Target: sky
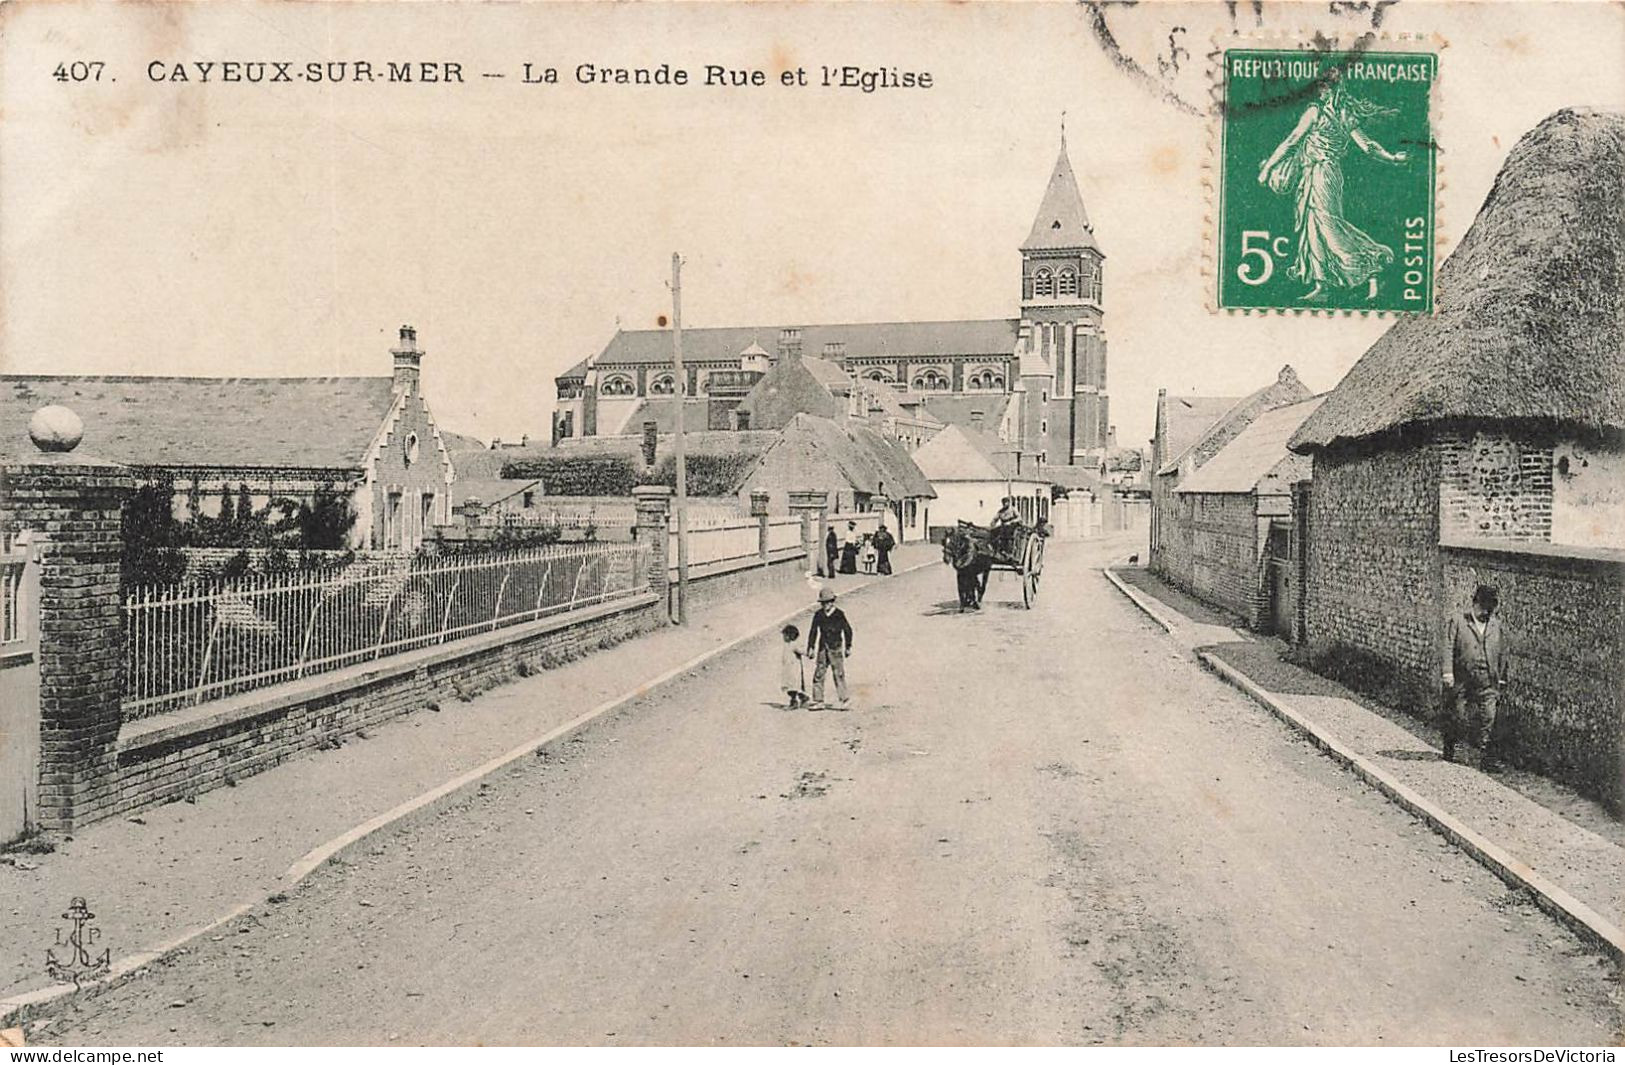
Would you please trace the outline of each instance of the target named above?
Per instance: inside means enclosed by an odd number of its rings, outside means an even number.
[[[1073,3],[427,4],[4,4],[0,15],[0,365],[6,372],[252,376],[385,374],[397,327],[412,323],[425,350],[424,388],[443,427],[484,437],[546,436],[557,373],[604,346],[616,328],[650,328],[671,311],[670,255],[683,254],[683,320],[689,326],[1015,317],[1020,252],[1056,156],[1064,110],[1068,149],[1106,261],[1105,305],[1113,417],[1123,444],[1149,440],[1156,393],[1238,395],[1265,385],[1286,362],[1315,390],[1329,389],[1390,322],[1382,318],[1232,315],[1211,311],[1212,42],[1233,30],[1226,4],[1142,4],[1099,14],[1119,51],[1104,49],[1094,9]],[[1625,7],[1599,4],[1402,3],[1383,10],[1381,30],[1438,50],[1439,240],[1445,252],[1461,238],[1516,138],[1562,106],[1625,108]],[[200,83],[196,62],[279,62],[461,63],[464,84],[318,83]],[[1286,40],[1369,28],[1371,13],[1269,3],[1237,28]],[[821,65],[931,73],[932,87],[864,91],[817,86]],[[687,69],[688,86],[576,84],[580,65]],[[766,86],[733,88],[700,85],[706,64],[763,71]],[[80,82],[51,75],[73,60],[106,64]],[[522,84],[524,63],[558,69],[559,84]],[[814,85],[783,87],[780,73],[802,67]]]

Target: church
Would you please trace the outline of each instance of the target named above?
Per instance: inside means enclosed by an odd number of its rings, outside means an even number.
[[[1019,314],[1012,318],[908,322],[693,328],[684,329],[685,427],[720,430],[772,428],[750,423],[753,391],[772,384],[769,371],[797,360],[857,415],[865,397],[884,391],[888,406],[905,408],[917,423],[957,425],[997,437],[1024,468],[1098,464],[1112,445],[1103,318],[1103,258],[1071,166],[1063,133],[1059,154],[1027,238],[1020,247]],[[638,434],[658,411],[669,411],[675,389],[670,330],[617,331],[603,350],[558,376],[552,440]],[[670,412],[657,420],[669,427]]]

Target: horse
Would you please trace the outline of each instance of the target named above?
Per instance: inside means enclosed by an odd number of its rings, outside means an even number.
[[[961,523],[947,533],[942,544],[943,561],[955,568],[960,612],[970,609],[979,611],[993,561],[984,539],[980,541],[969,533],[965,524]]]

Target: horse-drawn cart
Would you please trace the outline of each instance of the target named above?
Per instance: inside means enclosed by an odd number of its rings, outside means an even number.
[[[1020,524],[991,529],[961,520],[943,541],[943,561],[954,567],[958,576],[960,609],[978,609],[986,589],[988,573],[994,570],[1013,572],[1020,576],[1024,606],[1030,609],[1037,596],[1043,566],[1044,544],[1049,529],[1041,521],[1036,527]]]

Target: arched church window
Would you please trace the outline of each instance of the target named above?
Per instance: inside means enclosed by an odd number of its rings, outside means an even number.
[[[877,382],[889,384],[893,381],[892,375],[887,370],[877,367],[869,370],[863,375],[866,379]]]
[[[913,388],[918,391],[936,391],[945,390],[949,387],[949,383],[945,375],[935,369],[925,369],[916,374],[913,380]]]
[[[649,385],[648,390],[651,395],[671,395],[675,389],[675,384],[673,376],[669,374],[661,374],[652,379]]]
[[[1004,376],[990,371],[985,378],[987,389],[1002,390],[1006,387]]]
[[[1040,269],[1034,276],[1034,298],[1049,298],[1055,296],[1055,279],[1051,271],[1047,269]]]
[[[634,395],[636,390],[633,382],[630,378],[620,375],[613,375],[606,378],[600,386],[600,394],[612,396],[627,396]]]
[[[1062,269],[1059,274],[1058,287],[1059,295],[1063,297],[1076,297],[1079,291],[1077,274],[1072,269]]]

